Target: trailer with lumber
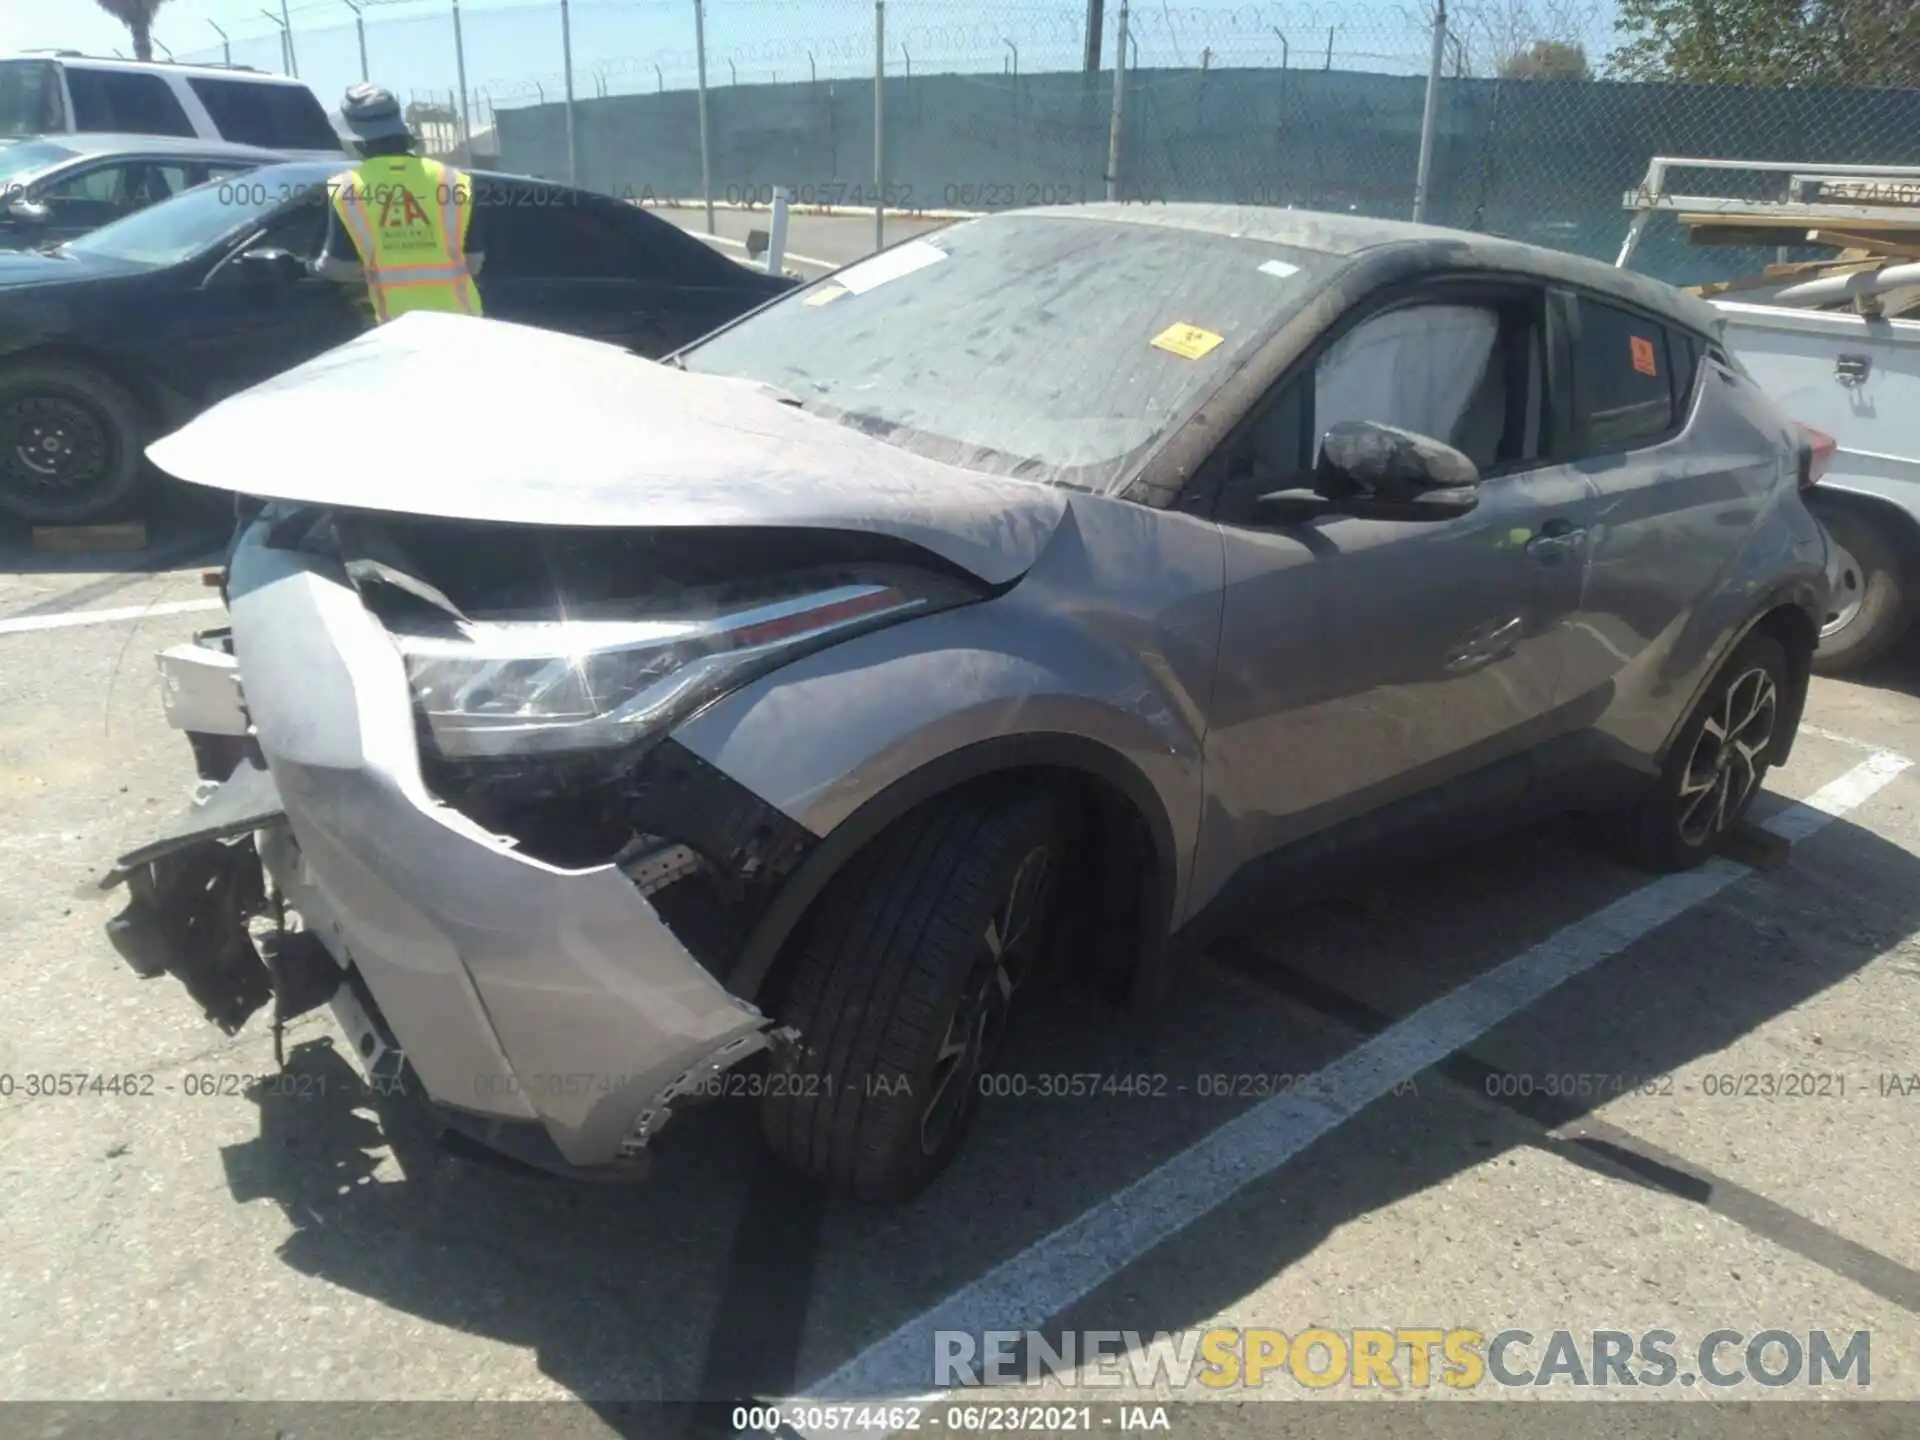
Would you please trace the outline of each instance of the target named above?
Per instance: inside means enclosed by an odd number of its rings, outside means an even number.
[[[1833,594],[1814,665],[1824,673],[1848,672],[1883,654],[1906,634],[1920,605],[1920,166],[1871,166],[1655,157],[1640,185],[1623,199],[1632,218],[1616,264],[1627,267],[1655,216],[1671,214],[1692,245],[1772,248],[1776,259],[1756,272],[1690,287],[1726,314],[1725,342],[1753,376],[1802,425],[1834,442],[1824,473],[1808,498],[1830,539]],[[1774,178],[1776,196],[1675,193],[1669,183],[1675,171],[1755,173]],[[1831,252],[1815,258],[1789,258],[1807,250]]]

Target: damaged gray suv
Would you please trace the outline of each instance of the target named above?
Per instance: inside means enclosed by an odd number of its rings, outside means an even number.
[[[224,402],[150,449],[171,475],[250,497],[223,583],[231,624],[160,656],[170,717],[194,745],[202,793],[181,822],[120,861],[130,903],[109,929],[137,972],[174,974],[228,1030],[271,1003],[277,1020],[328,1004],[371,1075],[404,1078],[451,1130],[549,1171],[612,1173],[641,1166],[671,1116],[719,1089],[757,1095],[767,1142],[798,1169],[861,1198],[908,1196],[951,1159],[1023,987],[1056,962],[1117,1003],[1149,1007],[1181,982],[1191,941],[1348,866],[1564,809],[1593,811],[1627,854],[1660,871],[1695,865],[1721,845],[1794,740],[1826,592],[1824,540],[1801,500],[1811,452],[1724,348],[1713,309],[1639,275],[1521,245],[1423,227],[1264,209],[1093,206],[977,218],[893,247],[776,301],[659,364],[602,344],[468,317],[410,315]]]

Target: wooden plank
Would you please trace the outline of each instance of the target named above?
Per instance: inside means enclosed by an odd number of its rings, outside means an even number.
[[[1772,247],[1823,243],[1810,238],[1821,232],[1804,221],[1790,223],[1755,215],[1683,214],[1677,217],[1687,231],[1688,244]],[[1920,244],[1920,221],[1885,221],[1847,220],[1844,243],[1855,246],[1872,246]]]
[[[1802,233],[1819,223],[1816,217],[1811,225],[1808,219],[1762,213],[1727,212],[1723,213],[1686,212],[1676,216],[1680,223],[1691,228],[1710,228],[1724,226],[1751,228],[1784,229]],[[1920,212],[1914,218],[1856,217],[1830,221],[1825,228],[1845,230],[1849,234],[1861,235],[1889,233],[1894,234],[1920,231]]]
[[[147,527],[142,520],[114,524],[35,527],[32,532],[32,544],[36,550],[54,553],[76,554],[100,551],[127,551],[145,549],[148,543]]]

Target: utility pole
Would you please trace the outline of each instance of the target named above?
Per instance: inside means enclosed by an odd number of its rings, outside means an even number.
[[[281,0],[281,16],[286,42],[287,55],[290,73],[296,78],[298,77],[297,59],[288,10],[287,0]]]
[[[223,44],[223,61],[228,67],[232,65],[230,40],[224,30],[215,22],[209,20],[208,23],[220,34]]]
[[[1090,76],[1097,75],[1101,68],[1102,34],[1104,23],[1104,0],[1087,0],[1087,11],[1084,53],[1084,72]]]
[[[464,59],[464,49],[459,0],[452,0],[452,13],[456,54],[456,71],[460,90],[458,111],[461,129],[461,145],[460,150],[462,163],[471,165],[471,145],[472,139],[467,82]]]
[[[343,0],[354,13],[361,75],[363,83],[370,81],[362,5],[355,0]]]
[[[875,189],[874,212],[876,251],[884,246],[884,178],[885,174],[884,153],[885,8],[885,0],[876,0],[876,19],[875,26],[876,56],[874,86],[874,170]]]
[[[1121,0],[1119,12],[1109,142],[1109,152],[1107,172],[1107,199],[1111,202],[1119,199],[1120,166],[1123,126],[1124,93],[1129,34],[1129,15],[1128,0]]]
[[[703,0],[694,0],[698,89],[697,97],[702,189],[708,234],[716,234],[712,193],[707,103],[706,57],[704,34],[704,13]]]
[[[1413,205],[1412,219],[1417,223],[1425,219],[1428,207],[1441,77],[1444,64],[1447,33],[1445,0],[1436,0],[1433,23],[1429,70],[1427,78]]]
[[[289,32],[284,21],[263,7],[260,12],[278,28],[281,45],[283,71],[291,72],[291,45]]]
[[[569,9],[568,0],[560,0],[560,8],[565,90],[565,120],[567,155],[567,177],[569,185],[577,185],[577,136]]]

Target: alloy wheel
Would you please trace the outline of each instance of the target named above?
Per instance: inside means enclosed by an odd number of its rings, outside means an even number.
[[[1720,702],[1705,720],[1679,782],[1679,832],[1687,845],[1700,848],[1720,836],[1739,818],[1758,787],[1765,766],[1762,758],[1772,741],[1778,710],[1778,694],[1770,671],[1757,666],[1744,672],[1725,689]]]
[[[1037,845],[1023,857],[982,935],[979,953],[935,1057],[927,1102],[921,1113],[920,1141],[923,1154],[935,1155],[967,1108],[973,1091],[1003,1037],[1013,998],[1033,972],[1044,938],[1045,922],[1050,908],[1054,870],[1050,847]]]

